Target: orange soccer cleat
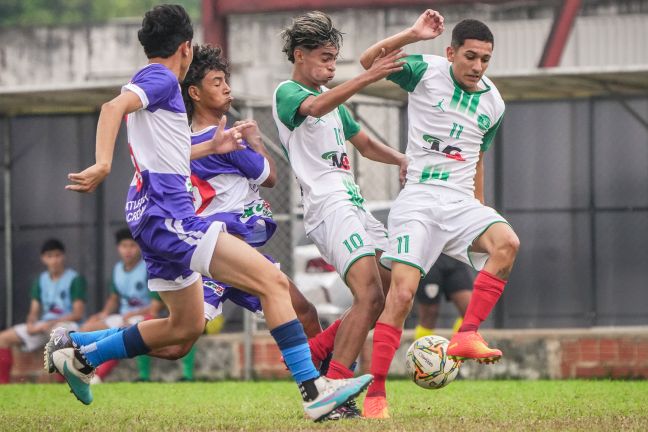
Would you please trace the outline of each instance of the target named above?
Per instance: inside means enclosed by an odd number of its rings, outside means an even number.
[[[385,396],[374,396],[372,397],[365,397],[363,407],[363,411],[362,415],[366,418],[379,419],[386,419],[390,418],[388,407],[388,403]]]
[[[487,344],[477,331],[456,332],[450,341],[447,350],[447,356],[456,361],[461,361],[469,359],[473,359],[480,363],[496,363],[502,356],[501,350],[489,348]]]

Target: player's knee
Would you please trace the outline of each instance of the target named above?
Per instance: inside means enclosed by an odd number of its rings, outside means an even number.
[[[178,360],[184,357],[191,350],[192,344],[187,343],[183,345],[178,345],[170,347],[165,351],[164,356],[165,360]]]
[[[362,307],[370,311],[374,315],[379,315],[383,310],[385,302],[385,298],[379,278],[369,282],[366,290],[363,290],[363,294],[357,296],[356,300],[358,304],[362,305]]]
[[[263,281],[259,281],[264,285],[260,291],[265,295],[277,296],[278,295],[289,295],[289,282],[287,276],[277,269],[273,274],[263,278]]]
[[[390,298],[395,304],[393,305],[399,309],[409,310],[413,303],[416,291],[416,289],[409,286],[403,281],[394,281],[391,286],[390,291],[394,292],[390,294]]]
[[[182,344],[192,342],[196,340],[202,333],[204,329],[205,322],[202,316],[192,317],[184,322],[182,326],[178,326],[174,332],[177,340]]]
[[[511,233],[498,241],[493,254],[497,259],[510,265],[512,265],[519,250],[520,244],[519,239],[515,233]]]

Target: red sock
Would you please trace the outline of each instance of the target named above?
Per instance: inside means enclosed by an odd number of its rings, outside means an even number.
[[[332,379],[344,379],[351,378],[355,375],[350,369],[337,361],[331,360],[329,364],[328,373],[327,371],[326,377]]]
[[[103,380],[104,378],[108,376],[113,369],[118,365],[119,361],[112,359],[114,360],[109,360],[101,364],[96,370],[96,375]]]
[[[507,281],[501,279],[483,270],[478,273],[474,283],[474,290],[461,326],[458,332],[477,331],[480,325],[488,316],[500,297]]]
[[[13,362],[12,352],[11,348],[0,348],[0,384],[5,384],[9,383],[10,379],[10,373]]]
[[[367,393],[367,397],[386,396],[385,384],[390,365],[396,352],[400,345],[402,331],[403,330],[381,322],[377,322],[374,330],[373,339],[373,347],[370,371],[374,377],[374,381],[369,387]]]
[[[313,362],[316,367],[333,351],[334,343],[337,331],[341,322],[342,321],[338,319],[327,328],[308,341],[312,356]]]

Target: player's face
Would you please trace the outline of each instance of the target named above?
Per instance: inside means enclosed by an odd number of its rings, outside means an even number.
[[[180,44],[179,50],[181,54],[180,59],[180,72],[179,81],[183,81],[185,77],[193,59],[193,50],[191,45],[191,41],[187,41]]]
[[[63,251],[57,250],[53,250],[45,252],[41,255],[41,260],[47,269],[50,274],[58,274],[62,273],[65,267],[65,255]]]
[[[201,82],[200,87],[195,89],[198,99],[195,103],[210,111],[215,111],[222,115],[226,113],[230,108],[231,104],[234,99],[231,93],[231,89],[226,79],[225,72],[211,69],[205,76]]]
[[[452,63],[453,73],[455,78],[464,89],[471,91],[479,90],[479,82],[487,69],[492,55],[493,47],[492,43],[473,39],[467,39],[462,46],[457,49],[450,47],[447,48],[447,58]]]
[[[141,254],[140,249],[138,245],[134,240],[128,239],[124,239],[118,243],[117,248],[118,254],[121,260],[128,266],[136,264],[140,259]]]
[[[338,55],[338,49],[331,44],[310,50],[296,50],[296,63],[306,77],[312,82],[318,85],[325,85],[334,78],[336,69],[336,63]]]

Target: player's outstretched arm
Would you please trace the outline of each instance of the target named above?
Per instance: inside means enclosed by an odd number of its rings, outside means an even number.
[[[253,126],[243,131],[243,137],[249,145],[251,149],[260,154],[268,161],[269,167],[269,172],[268,176],[261,186],[271,188],[275,186],[277,178],[276,164],[274,159],[268,151],[264,144],[261,132],[256,121],[252,120],[244,120],[251,123]],[[242,122],[236,122],[234,125],[236,126]]]
[[[375,44],[366,50],[360,57],[360,62],[365,69],[369,69],[382,50],[389,52],[400,49],[407,45],[420,41],[433,39],[440,35],[444,30],[444,17],[438,12],[427,8],[419,17],[413,26],[406,29]]]
[[[363,131],[360,131],[350,139],[351,143],[356,147],[362,156],[375,161],[393,165],[399,166],[399,179],[403,185],[406,177],[408,162],[407,157],[403,154],[392,148],[372,138]]]
[[[366,86],[382,79],[393,73],[401,71],[404,63],[400,59],[406,55],[398,50],[386,54],[385,50],[378,54],[369,68],[361,74],[337,86],[331,90],[315,96],[309,96],[302,103],[299,108],[299,114],[305,117],[310,116],[318,118],[332,111]]]
[[[195,160],[213,154],[222,154],[246,148],[242,143],[243,133],[245,130],[254,126],[252,122],[241,122],[229,129],[225,130],[226,122],[226,116],[222,116],[215,134],[212,140],[192,146],[190,159]]]
[[[110,172],[113,158],[114,148],[115,142],[123,117],[142,108],[142,103],[138,95],[130,91],[126,91],[102,106],[97,126],[96,141],[96,163],[83,171],[78,173],[69,173],[68,178],[72,184],[66,186],[67,190],[86,193],[94,191]]]

